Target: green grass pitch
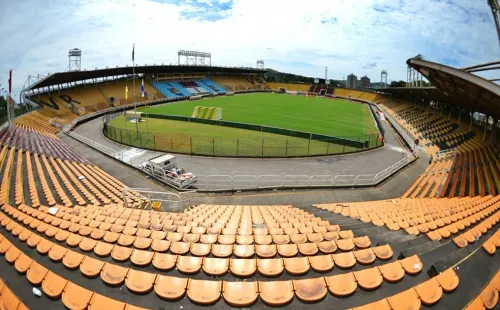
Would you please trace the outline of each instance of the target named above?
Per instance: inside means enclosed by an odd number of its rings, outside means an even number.
[[[141,111],[146,113],[191,116],[195,106],[221,107],[223,120],[270,126],[354,139],[363,141],[370,140],[370,148],[377,146],[378,141],[376,137],[378,132],[368,107],[362,104],[340,100],[262,93],[240,95],[184,102],[143,109]],[[357,151],[357,149],[336,144],[248,130],[196,123],[157,119],[149,119],[139,123],[140,139],[135,132],[135,124],[126,121],[121,115],[109,123],[111,129],[108,135],[113,139],[126,144],[171,152],[221,156],[282,157],[334,154]]]
[[[330,100],[323,98],[317,98],[298,96],[262,93],[222,97],[215,99],[206,99],[199,101],[189,101],[179,104],[172,104],[140,110],[147,113],[191,116],[195,106],[199,105],[222,108],[223,120],[252,124],[256,124],[340,137],[356,137],[378,133],[370,112],[367,105],[339,99]]]

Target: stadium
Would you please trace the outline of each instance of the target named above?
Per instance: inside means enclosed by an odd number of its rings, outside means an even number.
[[[267,70],[260,59],[254,67],[228,67],[212,65],[211,53],[179,49],[177,65],[135,65],[135,45],[132,49],[132,65],[88,70],[81,69],[82,50],[70,49],[68,71],[28,77],[17,104],[9,93],[1,108],[0,161],[0,309],[194,309],[212,307],[219,309],[247,308],[394,309],[499,309],[500,263],[497,252],[500,247],[500,122],[500,84],[476,73],[498,71],[500,60],[461,68],[428,60],[420,54],[399,64],[409,72],[404,85],[390,87],[385,69],[377,86],[358,87],[325,78],[309,78]],[[491,1],[490,5],[498,20],[498,3]]]

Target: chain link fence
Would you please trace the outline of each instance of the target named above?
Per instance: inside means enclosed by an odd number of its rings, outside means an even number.
[[[104,119],[103,132],[108,139],[127,145],[157,151],[196,155],[235,157],[296,157],[330,155],[357,152],[377,147],[383,144],[382,138],[379,134],[375,134],[349,138],[354,141],[362,142],[359,147],[339,144],[341,138],[313,139],[308,139],[284,136],[280,138],[264,138],[242,137],[237,138],[223,137],[212,137],[165,132],[159,133],[136,131],[135,124],[129,123],[131,127],[126,129],[113,126],[108,122],[118,115],[107,115]]]

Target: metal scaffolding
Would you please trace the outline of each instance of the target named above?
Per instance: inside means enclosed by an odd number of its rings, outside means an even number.
[[[179,51],[178,52],[178,65],[182,65],[203,66],[211,66],[211,53],[193,51],[181,50]],[[181,61],[181,57],[182,57],[184,61],[182,63]]]

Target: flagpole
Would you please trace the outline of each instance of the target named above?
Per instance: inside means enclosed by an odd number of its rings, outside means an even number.
[[[136,115],[135,116],[137,117],[137,113],[136,98],[135,79],[135,57],[134,57],[133,58],[133,84],[134,92],[133,90],[134,102],[134,111]],[[136,131],[138,134],[138,125],[139,119],[140,118],[136,118]],[[133,52],[133,57],[135,52],[135,43],[134,45]]]

